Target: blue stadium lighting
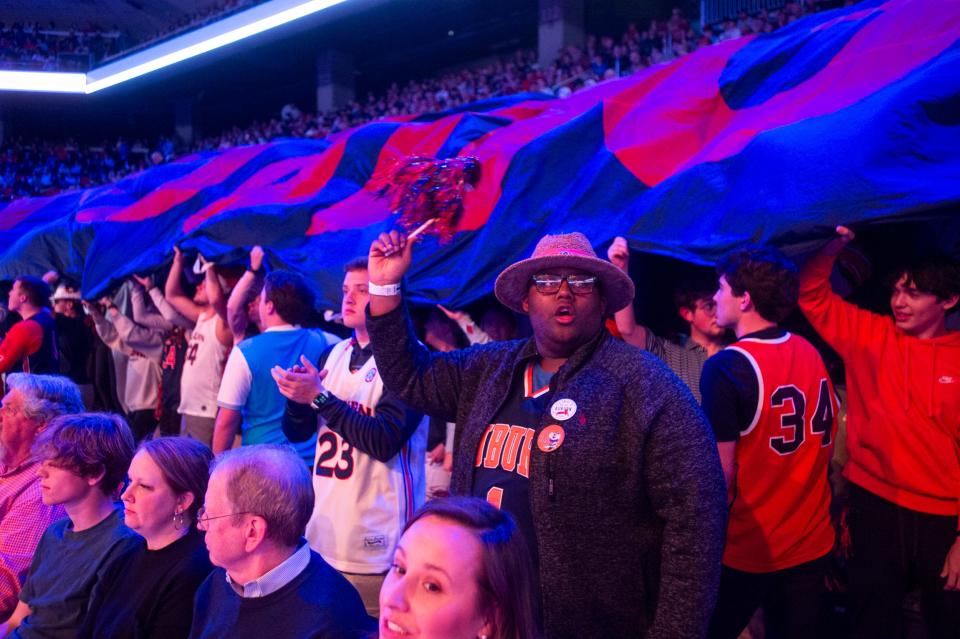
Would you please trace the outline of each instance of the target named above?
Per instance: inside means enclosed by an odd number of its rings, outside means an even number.
[[[60,92],[90,94],[116,85],[214,50],[342,3],[347,0],[272,0],[232,16],[92,70],[86,74],[78,73],[15,72],[11,71],[0,72],[0,90]]]

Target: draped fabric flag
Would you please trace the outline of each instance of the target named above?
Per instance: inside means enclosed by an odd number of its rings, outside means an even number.
[[[623,234],[634,248],[703,263],[746,241],[793,245],[827,236],[836,224],[914,217],[958,205],[960,194],[960,3],[910,0],[865,1],[850,7],[813,15],[770,34],[724,42],[620,80],[606,82],[562,100],[530,94],[490,100],[442,113],[370,123],[320,141],[289,140],[194,155],[105,186],[50,198],[16,201],[0,210],[0,279],[55,268],[80,280],[85,294],[93,298],[133,272],[145,273],[167,262],[175,243],[216,260],[236,259],[257,243],[267,248],[271,266],[296,269],[314,278],[327,302],[338,299],[342,263],[365,253],[372,239],[391,226],[390,212],[369,183],[373,173],[405,156],[475,156],[483,163],[480,183],[467,196],[455,239],[444,246],[429,238],[418,246],[408,284],[409,296],[418,301],[443,301],[458,308],[492,291],[493,279],[504,266],[526,256],[544,233],[580,229],[598,246]]]

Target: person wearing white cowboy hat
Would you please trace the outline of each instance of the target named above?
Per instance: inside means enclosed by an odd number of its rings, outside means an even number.
[[[60,283],[56,288],[51,298],[51,301],[56,302],[62,300],[81,300],[82,296],[78,290],[65,284]]]
[[[390,231],[373,242],[369,253],[370,301],[367,324],[379,370],[387,387],[416,409],[457,423],[451,493],[482,497],[513,514],[528,543],[538,572],[544,637],[703,637],[715,601],[725,528],[726,507],[724,483],[714,440],[704,417],[688,389],[659,359],[612,337],[604,328],[604,316],[631,304],[635,288],[626,274],[598,257],[583,233],[549,235],[541,239],[530,258],[507,267],[496,280],[495,294],[504,305],[530,316],[533,339],[497,343],[449,353],[429,353],[416,339],[401,300],[400,282],[412,262],[412,244],[400,231]]]
[[[94,400],[94,392],[87,366],[97,339],[96,334],[86,323],[82,303],[82,295],[78,289],[61,281],[50,298],[54,312],[56,337],[60,359],[60,372],[75,382],[79,387],[85,406],[92,407]]]

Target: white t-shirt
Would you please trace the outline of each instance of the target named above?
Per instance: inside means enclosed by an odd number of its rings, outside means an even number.
[[[219,340],[216,333],[217,315],[213,312],[199,318],[189,340],[181,378],[181,399],[178,413],[193,416],[215,418],[217,410],[217,396],[229,348]]]

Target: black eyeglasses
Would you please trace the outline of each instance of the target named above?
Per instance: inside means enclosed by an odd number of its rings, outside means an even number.
[[[253,514],[245,511],[216,516],[208,516],[204,507],[200,507],[197,512],[196,524],[199,530],[206,530],[209,521],[222,518],[230,517],[243,514]]]
[[[571,274],[565,276],[550,274],[535,274],[532,279],[537,291],[542,294],[554,294],[559,291],[564,281],[566,281],[571,292],[578,295],[585,295],[593,292],[598,279],[596,276],[588,275]]]

